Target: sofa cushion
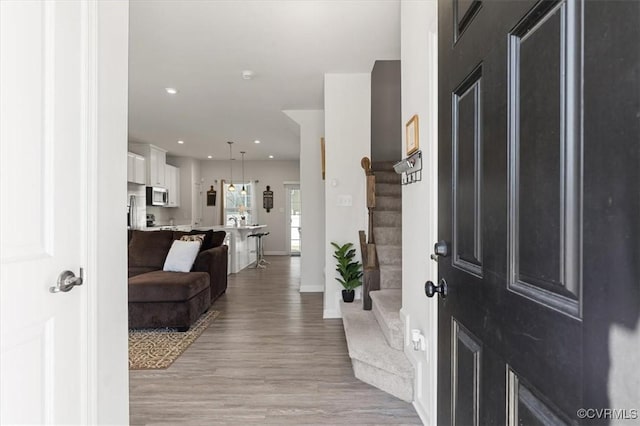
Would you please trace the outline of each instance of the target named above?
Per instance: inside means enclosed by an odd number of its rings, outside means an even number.
[[[214,248],[222,245],[226,236],[226,231],[214,231],[213,234],[210,248]]]
[[[192,241],[174,240],[165,261],[163,268],[164,271],[183,272],[190,272],[194,262],[199,252],[202,243],[200,240],[196,241]]]
[[[154,267],[141,267],[129,266],[128,269],[128,276],[129,278],[135,276],[149,272],[155,271],[158,269]]]
[[[200,251],[208,250],[208,249],[220,246],[223,242],[226,236],[226,231],[201,230],[193,230],[189,232],[179,231],[173,231],[173,239],[178,241],[182,237],[186,235],[205,235],[203,243],[201,247]]]
[[[204,242],[205,234],[190,234],[188,235],[184,235],[178,240],[183,241],[196,241],[200,243],[201,246]]]
[[[129,302],[174,302],[185,301],[190,299],[209,287],[209,275],[205,272],[191,272],[187,273],[162,271],[154,271],[128,278],[128,297]]]
[[[129,266],[153,267],[158,270],[162,269],[166,257],[173,241],[173,231],[146,231],[134,230],[128,248],[128,256]]]

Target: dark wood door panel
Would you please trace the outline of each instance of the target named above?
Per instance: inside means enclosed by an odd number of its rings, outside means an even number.
[[[439,275],[449,283],[449,296],[439,302],[439,423],[452,425],[462,421],[472,424],[505,424],[509,406],[516,420],[544,423],[554,419],[570,420],[582,403],[582,379],[583,331],[574,271],[580,268],[579,241],[573,227],[579,227],[580,183],[571,173],[579,174],[581,148],[572,129],[581,76],[568,53],[579,41],[573,32],[579,27],[579,2],[552,1],[484,2],[455,44],[456,31],[450,3],[443,1],[440,8],[439,33],[439,238],[452,243],[452,257],[439,259]],[[508,371],[518,371],[512,378],[512,400],[507,399]],[[570,299],[571,309],[564,309],[553,297]],[[521,291],[520,284],[535,288],[532,292]]]
[[[453,238],[453,265],[476,276],[482,276],[482,235],[481,228],[482,220],[481,216],[482,196],[482,131],[481,127],[482,119],[482,67],[477,67],[454,92],[452,102],[453,106],[452,145],[453,149],[452,160]]]

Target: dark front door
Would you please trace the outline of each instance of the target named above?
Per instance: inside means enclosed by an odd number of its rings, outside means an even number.
[[[438,423],[444,425],[548,425],[581,423],[582,408],[609,408],[607,375],[610,367],[607,332],[613,323],[636,324],[638,314],[640,191],[640,110],[639,103],[640,1],[507,1],[443,0],[439,2],[439,202],[439,238],[447,243],[450,255],[438,257],[440,288],[445,280],[448,287],[447,298],[439,298]]]

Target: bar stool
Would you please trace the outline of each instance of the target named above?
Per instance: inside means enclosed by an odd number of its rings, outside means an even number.
[[[247,237],[252,237],[256,238],[256,257],[257,255],[256,262],[254,268],[259,268],[263,269],[266,268],[265,264],[271,264],[264,259],[264,251],[263,247],[262,238],[270,234],[268,231],[264,233],[257,233],[251,234]]]

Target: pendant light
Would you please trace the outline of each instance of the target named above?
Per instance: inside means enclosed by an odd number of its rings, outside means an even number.
[[[229,141],[228,141],[230,152],[230,184],[228,188],[229,193],[230,192],[234,192],[235,188],[233,184],[233,165],[232,160],[233,162],[232,153],[232,144],[235,142]]]
[[[244,173],[244,156],[246,152],[245,151],[241,151],[242,159],[242,183],[243,181],[241,192],[239,192],[243,195],[246,195],[247,193],[245,186]]]

